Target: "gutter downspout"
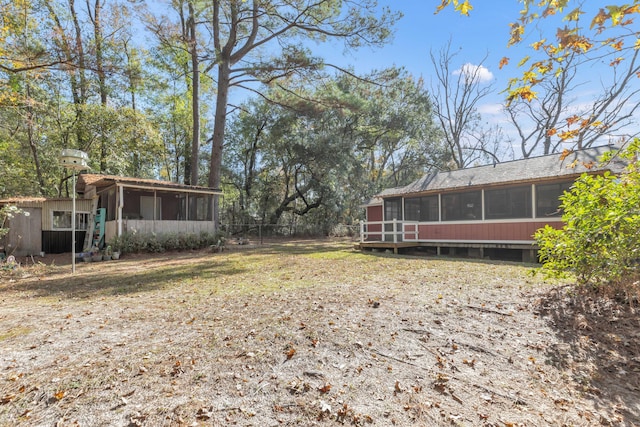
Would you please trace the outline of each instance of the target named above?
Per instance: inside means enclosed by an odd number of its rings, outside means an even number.
[[[117,236],[119,237],[123,235],[123,203],[124,198],[123,193],[123,186],[117,183],[117,190],[118,188],[117,195],[118,195],[117,200],[118,200],[117,207],[117,211],[116,209],[117,215],[116,219],[117,221]]]
[[[156,222],[158,218],[157,217],[157,192],[155,189],[153,192],[153,233],[157,232],[156,231]]]

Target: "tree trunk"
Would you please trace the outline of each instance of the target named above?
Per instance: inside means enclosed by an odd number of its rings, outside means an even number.
[[[210,188],[220,189],[221,185],[221,174],[223,147],[224,141],[226,122],[228,94],[230,83],[230,65],[228,60],[222,59],[218,67],[218,78],[216,108],[210,165],[208,184]],[[217,223],[219,219],[219,196],[214,197],[213,215],[214,221]]]
[[[85,72],[86,68],[82,36],[82,32],[75,8],[75,0],[69,0],[69,8],[72,18],[75,31],[75,52],[72,54],[77,57],[79,81],[79,102],[76,106],[76,113],[78,125],[76,126],[77,142],[77,146],[81,149],[87,150],[89,142],[86,136],[84,117],[84,106],[86,105],[88,85]]]
[[[33,156],[39,188],[39,193],[42,195],[46,194],[46,190],[36,142],[34,136],[33,128],[34,126],[34,118],[31,95],[30,85],[27,75],[26,82],[26,93],[27,97],[26,101],[27,117],[27,130],[29,146]]]
[[[133,66],[127,40],[124,40],[124,49],[127,60],[127,70],[126,75],[128,78],[130,98],[131,98],[131,106],[133,113],[134,126],[136,130],[133,134],[133,147],[138,147],[137,129],[138,127],[137,121],[138,117],[137,112],[136,94],[137,88],[136,80],[134,77],[134,73]],[[132,176],[138,177],[140,173],[140,161],[138,152],[134,150],[133,154],[132,165]]]
[[[107,169],[107,150],[108,142],[104,128],[104,114],[106,114],[108,96],[106,84],[106,74],[104,70],[104,54],[103,35],[101,18],[102,5],[100,0],[95,0],[93,21],[96,55],[96,71],[98,76],[101,105],[103,110],[101,119],[100,128],[100,172],[105,172]]]
[[[199,168],[200,128],[199,103],[199,85],[200,81],[199,68],[199,60],[197,50],[196,27],[195,11],[191,2],[189,2],[189,15],[188,30],[190,37],[189,42],[192,67],[192,133],[191,156],[190,167],[191,165],[190,182],[191,185],[198,185],[199,179]]]
[[[247,154],[248,159],[245,159],[245,183],[243,188],[248,202],[252,197],[252,191],[256,173],[256,165],[260,139],[263,132],[267,125],[267,120],[263,119],[256,130],[251,147]],[[242,208],[244,211],[246,207],[243,202]],[[240,193],[242,196],[242,191]]]
[[[46,1],[45,5],[55,23],[55,31],[59,38],[54,41],[61,49],[67,62],[72,65],[77,59],[78,67],[72,67],[67,71],[69,75],[71,90],[76,117],[76,123],[75,130],[78,148],[87,149],[87,138],[85,138],[84,123],[84,105],[86,101],[86,97],[87,85],[85,75],[84,58],[84,54],[81,36],[81,30],[77,18],[74,4],[74,0],[69,0],[69,8],[74,24],[76,34],[75,39],[75,50],[72,46],[72,40],[66,33],[58,15],[50,1]]]

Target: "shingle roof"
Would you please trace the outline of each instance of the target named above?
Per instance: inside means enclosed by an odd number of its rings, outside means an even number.
[[[130,177],[125,177],[112,175],[94,174],[89,174],[83,173],[78,176],[78,183],[81,188],[87,185],[92,185],[98,187],[104,187],[118,183],[144,185],[156,187],[183,189],[188,189],[221,193],[221,191],[219,190],[201,186],[195,186],[159,180]]]
[[[38,196],[16,196],[3,199],[0,199],[0,205],[28,205],[41,204],[45,202],[61,202],[59,201],[67,202],[71,202],[73,199],[70,197],[52,197],[50,198]],[[77,198],[78,201],[83,199]]]
[[[0,204],[19,204],[24,203],[43,202],[48,199],[43,197],[29,196],[18,196],[16,197],[12,197],[4,199],[0,199]]]
[[[506,162],[496,164],[428,174],[406,186],[385,190],[376,196],[381,197],[397,196],[441,190],[451,190],[498,184],[513,184],[552,178],[577,176],[585,172],[592,172],[608,170],[614,173],[618,173],[624,168],[625,164],[621,159],[615,158],[606,165],[599,165],[599,159],[605,153],[616,148],[609,146],[601,146],[567,153],[561,153]]]

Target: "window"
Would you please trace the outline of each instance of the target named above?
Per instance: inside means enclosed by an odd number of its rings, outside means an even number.
[[[213,201],[213,195],[183,194],[177,195],[179,205],[178,210],[177,219],[181,220],[200,221],[211,221],[213,213],[212,211]]]
[[[393,219],[402,220],[402,210],[401,212],[402,204],[402,198],[394,198],[392,199],[385,199],[384,204],[384,221],[392,221]]]
[[[485,219],[499,219],[522,218],[532,218],[531,195],[531,186],[520,186],[514,187],[489,190],[485,190]]]
[[[405,220],[414,221],[438,221],[438,196],[427,196],[425,197],[405,198],[405,212],[404,210]]]
[[[414,221],[420,221],[420,198],[409,198],[404,200],[404,210],[405,220]]]
[[[72,215],[72,211],[53,211],[52,216],[52,228],[55,230],[71,230],[72,226],[71,222]],[[75,230],[88,230],[88,213],[76,212],[76,219]]]
[[[100,194],[100,198],[99,207],[106,209],[106,221],[112,221],[116,219],[116,188],[112,188],[107,191]]]
[[[481,191],[475,191],[473,192],[446,194],[441,195],[442,201],[442,220],[445,221],[468,220],[482,220]]]
[[[212,220],[212,196],[208,195],[189,195],[189,198],[191,201],[189,213],[190,220],[201,221],[208,221]]]
[[[177,208],[178,210],[177,215],[177,219],[180,220],[186,220],[187,218],[187,195],[185,194],[178,194],[177,196],[176,194],[177,202]]]
[[[439,221],[439,206],[438,195],[434,196],[425,197],[421,198],[421,221]]]
[[[540,185],[536,185],[536,216],[540,218],[561,216],[562,212],[560,209],[560,202],[559,197],[566,191],[568,191],[573,183],[573,181],[568,182]]]
[[[141,219],[148,220],[162,220],[162,199],[158,197],[152,196],[140,196],[140,213]],[[154,211],[154,205],[155,207],[155,214]]]
[[[384,234],[384,241],[393,241],[394,237],[392,232],[394,231],[394,225],[389,222],[395,219],[401,221],[402,219],[402,198],[394,198],[390,199],[384,199],[384,221],[389,223],[384,224],[384,231],[389,234]],[[397,238],[401,236],[396,236]]]

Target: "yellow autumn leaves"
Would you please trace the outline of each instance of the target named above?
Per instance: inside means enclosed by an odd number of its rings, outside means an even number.
[[[640,12],[640,0],[634,0],[633,4],[609,5],[602,7],[591,19],[589,29],[596,32],[592,35],[586,35],[579,22],[586,13],[583,4],[567,12],[564,10],[571,4],[570,0],[519,0],[523,7],[517,20],[510,24],[508,46],[512,46],[521,43],[524,39],[527,25],[546,18],[563,14],[562,20],[570,25],[556,30],[554,43],[543,39],[533,42],[530,46],[536,51],[544,51],[549,59],[543,61],[529,62],[531,58],[527,56],[518,62],[518,67],[524,67],[529,64],[520,77],[511,80],[507,89],[507,104],[517,99],[528,101],[535,99],[537,94],[533,88],[548,75],[557,76],[562,73],[563,65],[570,55],[583,55],[597,48],[609,48],[613,52],[622,52],[625,48],[625,37],[607,37],[602,41],[596,41],[596,37],[602,34],[605,30],[617,27],[627,27],[634,23],[634,19]],[[462,15],[468,16],[473,7],[468,0],[443,0],[436,10],[436,13],[451,5]],[[610,67],[616,67],[625,60],[625,55],[619,54],[612,57],[609,62]],[[630,48],[634,50],[640,49],[640,37],[636,37]],[[503,57],[499,64],[499,69],[509,64],[509,58]]]
[[[459,0],[442,0],[442,3],[436,8],[436,14],[451,4],[453,4],[455,10],[463,15],[468,16],[470,11],[473,10],[473,7],[468,0],[461,1]]]

